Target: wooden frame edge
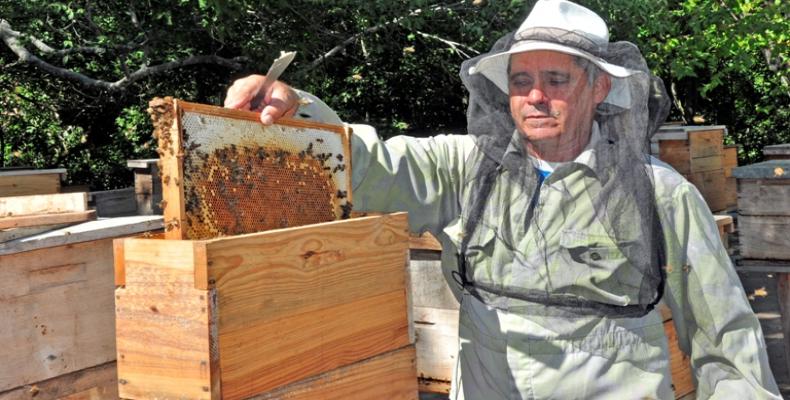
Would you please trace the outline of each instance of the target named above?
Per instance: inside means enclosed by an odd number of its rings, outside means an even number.
[[[186,218],[183,185],[183,135],[181,123],[182,105],[180,100],[172,99],[172,119],[168,134],[170,139],[169,148],[165,150],[160,157],[162,164],[161,174],[163,197],[168,199],[168,203],[163,208],[165,239],[170,240],[182,240],[186,238]],[[163,196],[166,191],[172,192],[176,191],[176,196],[171,195]],[[163,142],[160,138],[160,149]]]
[[[178,201],[173,205],[174,195],[164,196],[168,198],[168,203],[163,211],[165,223],[165,239],[172,240],[188,240],[188,222],[186,215],[183,185],[184,178],[183,161],[184,156],[182,119],[185,112],[193,112],[216,116],[259,122],[260,113],[250,111],[238,110],[203,104],[189,102],[178,99],[172,99],[172,126],[167,134],[171,137],[169,145],[177,152],[167,151],[161,153],[162,167],[162,180],[163,192],[178,190]],[[348,185],[346,203],[353,205],[353,196],[352,189],[353,185],[351,137],[353,130],[347,125],[338,125],[287,118],[280,118],[276,124],[291,127],[323,130],[335,133],[340,137],[342,146],[347,155],[345,172]],[[173,189],[172,184],[178,187]]]
[[[194,281],[194,287],[197,289],[208,290],[213,289],[214,282],[209,280],[208,262],[206,241],[192,241],[193,249]]]
[[[330,221],[313,224],[295,226],[291,227],[267,230],[259,232],[229,236],[225,236],[197,241],[195,242],[200,242],[209,247],[223,241],[240,239],[261,236],[276,235],[295,230],[308,229],[321,225],[330,225],[347,223],[351,221],[355,221],[370,220],[380,218],[386,218],[384,219],[406,217],[406,232],[408,238],[408,212],[401,212],[383,213],[373,213],[361,215],[357,217],[352,215],[352,218],[341,220]],[[408,251],[408,240],[405,247]]]
[[[353,130],[348,124],[344,125],[343,144],[344,149],[347,155],[346,166],[346,175],[348,180],[348,184],[347,203],[353,205],[353,172],[352,174],[353,166],[353,161],[351,143],[351,139],[353,134]]]
[[[221,117],[227,117],[252,121],[260,122],[260,113],[249,111],[225,108],[217,106],[196,103],[192,103],[181,100],[176,100],[181,110],[201,113]],[[312,128],[331,131],[335,132],[339,134],[344,134],[347,130],[341,125],[328,124],[285,117],[277,120],[276,125],[281,125],[299,128]]]
[[[114,282],[116,287],[122,287],[126,285],[125,276],[125,239],[121,238],[117,239],[113,239],[113,249],[114,271]]]
[[[31,214],[16,216],[4,217],[0,218],[0,229],[24,228],[45,225],[65,224],[91,221],[96,219],[97,215],[96,210],[86,210],[84,211],[67,212],[47,214]]]

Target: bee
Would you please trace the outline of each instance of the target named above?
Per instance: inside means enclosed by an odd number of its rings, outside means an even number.
[[[343,155],[341,154],[337,154],[336,157],[338,161],[342,162],[343,160]]]
[[[325,142],[324,141],[323,139],[319,138],[318,139],[317,137],[316,142],[321,143]]]
[[[351,212],[353,208],[353,206],[351,202],[346,202],[346,204],[341,205],[342,215],[341,214],[341,219],[346,219],[350,218]]]
[[[165,229],[166,231],[170,231],[179,227],[179,220],[175,218],[172,219],[172,220],[166,223]]]

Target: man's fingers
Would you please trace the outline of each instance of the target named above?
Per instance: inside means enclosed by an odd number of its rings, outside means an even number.
[[[281,99],[277,98],[273,98],[269,104],[265,107],[263,109],[261,113],[261,122],[265,125],[271,125],[277,120],[285,115],[289,111],[291,107],[286,102]]]
[[[261,122],[266,125],[270,125],[280,118],[293,115],[298,105],[298,98],[293,90],[288,86],[280,82],[275,82],[271,89],[265,94],[264,101],[266,105],[263,109],[261,115]]]
[[[249,107],[242,107],[248,105],[251,99],[251,91],[246,88],[244,90],[240,89],[235,83],[228,91],[227,95],[224,102],[224,107],[228,108],[237,109],[244,109]]]
[[[235,81],[228,90],[224,103],[225,108],[242,109],[249,110],[251,106],[251,101],[261,89],[261,85],[263,82],[263,77],[259,75],[252,75]]]
[[[257,111],[261,112],[260,121],[266,125],[270,125],[280,118],[293,115],[298,105],[298,95],[287,85],[278,81],[267,87],[263,87],[266,78],[261,75],[251,75],[234,82],[228,90],[224,103],[227,108]]]

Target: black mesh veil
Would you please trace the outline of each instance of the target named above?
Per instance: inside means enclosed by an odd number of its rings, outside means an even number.
[[[643,57],[635,45],[628,42],[609,43],[606,48],[591,47],[575,32],[540,28],[501,37],[488,52],[463,63],[460,76],[469,92],[468,132],[476,137],[478,151],[466,187],[466,206],[463,215],[464,234],[460,245],[458,280],[468,292],[487,304],[499,308],[527,308],[530,313],[625,316],[641,316],[650,311],[660,298],[663,291],[662,233],[655,204],[655,192],[649,152],[649,140],[667,116],[670,104],[662,81],[651,74]],[[632,73],[626,78],[613,78],[610,95],[629,100],[626,104],[604,101],[595,110],[593,134],[585,150],[585,161],[577,160],[555,164],[552,180],[543,180],[538,170],[539,162],[527,148],[530,139],[518,131],[510,111],[509,95],[483,74],[469,72],[483,58],[509,50],[514,44],[525,40],[550,42],[581,49],[611,64],[627,68]],[[506,228],[509,220],[525,224],[523,230]],[[480,261],[482,253],[495,255],[484,262]],[[541,196],[558,201],[547,205]]]

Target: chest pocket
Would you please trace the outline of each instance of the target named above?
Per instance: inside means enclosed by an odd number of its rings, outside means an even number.
[[[560,240],[560,268],[569,268],[565,283],[577,287],[573,292],[584,293],[585,297],[596,297],[605,302],[628,303],[639,298],[639,292],[644,278],[643,273],[633,266],[624,253],[632,243],[626,242],[615,242],[610,236],[603,234],[593,234],[576,231],[563,231]]]
[[[476,280],[482,280],[488,282],[495,281],[499,274],[499,268],[492,267],[492,256],[494,251],[496,239],[498,233],[497,229],[481,223],[477,230],[473,233],[466,250],[467,272],[469,276]],[[456,251],[460,250],[462,241],[467,233],[464,230],[464,224],[462,218],[457,218],[443,230],[454,246]]]

